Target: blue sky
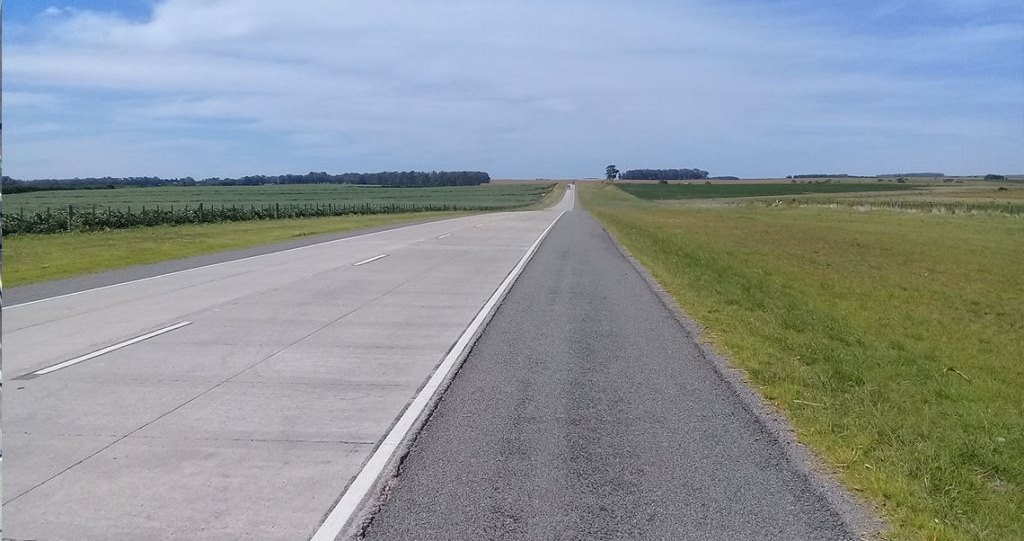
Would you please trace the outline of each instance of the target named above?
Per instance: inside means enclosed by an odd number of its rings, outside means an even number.
[[[343,1],[255,2],[248,0],[83,1],[9,3],[4,18],[4,174],[19,178],[151,175],[205,177],[316,171],[330,172],[423,169],[480,169],[497,178],[562,178],[599,176],[608,162],[624,168],[699,167],[715,175],[774,176],[814,172],[864,174],[937,170],[949,174],[1024,173],[1024,4],[1017,0],[806,1],[576,0]]]

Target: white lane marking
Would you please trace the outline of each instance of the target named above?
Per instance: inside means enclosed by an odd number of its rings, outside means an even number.
[[[177,329],[191,324],[191,321],[185,321],[149,333],[99,350],[37,371],[30,373],[37,376],[47,374],[94,358],[154,337]]]
[[[468,217],[458,217],[444,220],[411,225],[333,240],[279,251],[245,257],[166,273],[154,276],[137,279],[55,296],[2,307],[6,310],[13,309],[47,301],[59,299],[96,291],[152,280],[177,274],[205,269],[227,264],[240,262],[262,257],[283,254],[300,250],[341,242],[365,238],[371,236],[402,230],[439,224],[445,222],[464,219]]]
[[[359,266],[364,265],[371,262],[379,260],[388,256],[390,254],[381,254],[368,259],[363,260],[352,264],[352,266]]]
[[[542,233],[495,291],[466,329],[424,386],[371,456],[317,531],[310,541],[333,541],[353,516],[389,461],[444,380],[456,366],[463,354],[472,344],[475,335],[519,276],[544,239],[559,220],[568,211],[562,211]]]
[[[452,233],[446,233],[435,238],[438,239],[443,239],[452,236]]]

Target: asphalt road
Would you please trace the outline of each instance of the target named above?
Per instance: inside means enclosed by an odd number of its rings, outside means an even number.
[[[83,284],[49,292],[71,295],[45,299],[26,293],[16,306],[4,307],[4,536],[12,539],[102,541],[151,539],[290,540],[310,538],[397,419],[499,285],[559,213],[572,205],[569,197],[553,209],[472,216],[405,227],[195,268],[160,276],[121,274],[143,280],[123,283],[88,282],[105,288],[81,291]]]
[[[381,508],[365,533],[368,540],[515,539],[546,540],[840,540],[853,538],[841,518],[786,455],[779,441],[746,409],[738,396],[701,355],[673,316],[590,216],[578,211],[567,214],[551,232],[482,335],[412,447]]]

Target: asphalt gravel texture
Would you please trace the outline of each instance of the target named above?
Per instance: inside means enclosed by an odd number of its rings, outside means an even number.
[[[380,508],[364,534],[368,540],[576,540],[647,539],[654,540],[854,540],[839,515],[787,457],[780,442],[743,405],[736,393],[716,372],[658,296],[591,217],[577,210],[562,217],[492,319],[409,451]]]

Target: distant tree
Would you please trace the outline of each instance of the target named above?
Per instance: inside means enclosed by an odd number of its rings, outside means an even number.
[[[699,180],[708,178],[708,172],[700,169],[636,169],[623,172],[620,178],[627,180]]]
[[[617,178],[619,174],[619,170],[615,164],[606,166],[606,180],[613,180]]]
[[[1006,178],[1004,175],[992,174],[989,174],[985,175],[984,180],[1006,180]]]

